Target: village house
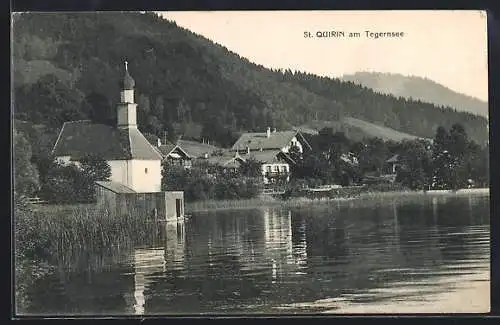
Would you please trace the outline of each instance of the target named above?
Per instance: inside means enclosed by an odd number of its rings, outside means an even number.
[[[268,127],[266,132],[258,133],[244,133],[235,143],[232,148],[234,151],[239,152],[244,160],[253,159],[261,164],[261,171],[263,178],[264,184],[271,184],[278,176],[286,175],[286,180],[289,181],[290,166],[296,163],[290,152],[292,150],[297,150],[300,155],[304,152],[304,148],[311,149],[309,144],[299,131],[273,131]]]
[[[79,160],[88,155],[98,156],[106,160],[111,170],[110,182],[97,182],[98,202],[102,199],[115,208],[119,202],[124,202],[121,206],[134,207],[137,202],[142,200],[144,204],[153,208],[159,208],[166,214],[168,209],[173,209],[174,204],[170,205],[167,210],[168,198],[175,201],[176,210],[173,214],[183,214],[183,192],[161,192],[162,168],[161,164],[163,157],[159,149],[152,145],[138,129],[136,111],[137,105],[134,100],[134,92],[135,82],[129,73],[126,62],[124,77],[121,81],[120,102],[117,106],[117,118],[116,125],[110,125],[95,123],[89,120],[65,122],[61,130],[52,152],[56,159],[63,164],[72,164],[79,165]],[[157,193],[158,195],[146,195],[138,196],[137,193]]]
[[[217,168],[221,170],[225,173],[234,173],[238,172],[241,165],[245,160],[237,151],[227,150],[219,150],[202,160],[206,161],[207,165],[213,167]]]
[[[386,160],[384,165],[383,168],[383,173],[386,174],[396,174],[398,167],[399,169],[400,163],[400,158],[399,154],[395,154],[387,160]]]
[[[184,151],[189,154],[192,159],[204,158],[205,159],[212,155],[215,151],[216,152],[222,149],[207,142],[199,142],[190,140],[180,139],[177,142],[178,145],[181,146]]]
[[[192,157],[178,144],[169,143],[169,142],[165,143],[161,143],[161,140],[158,138],[157,146],[163,157],[163,161],[164,161],[174,166],[180,166],[186,169],[190,169],[192,166]]]

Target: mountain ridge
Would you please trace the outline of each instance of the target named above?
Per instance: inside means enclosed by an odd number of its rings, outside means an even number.
[[[394,73],[370,72],[357,72],[353,74],[343,75],[340,79],[367,87],[379,93],[390,94],[399,97],[418,99],[425,102],[432,103],[438,106],[451,107],[459,111],[461,111],[488,117],[488,103],[478,98],[455,91],[431,79],[417,76],[406,76],[402,74]]]
[[[241,131],[262,130],[269,126],[287,130],[314,120],[339,121],[345,116],[420,137],[432,137],[439,125],[449,128],[453,123],[463,123],[472,138],[481,143],[487,140],[486,119],[421,102],[378,94],[366,88],[336,79],[321,77],[306,73],[268,69],[253,63],[222,46],[153,14],[107,13],[27,13],[19,15],[14,20],[13,37],[14,68],[18,62],[41,71],[16,71],[24,77],[14,85],[14,108],[15,118],[58,127],[66,120],[90,118],[109,122],[116,118],[115,104],[119,99],[118,81],[123,73],[123,60],[129,61],[129,69],[136,82],[136,101],[138,105],[138,125],[145,132],[160,135],[165,130],[172,139],[183,133],[194,139],[204,138],[229,147]]]

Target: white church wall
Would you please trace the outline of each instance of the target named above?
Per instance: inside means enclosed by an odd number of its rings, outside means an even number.
[[[131,179],[132,183],[130,187],[134,190],[138,192],[157,192],[161,191],[161,160],[139,160],[135,159],[130,162],[131,174]]]
[[[128,161],[126,160],[111,160],[107,161],[111,169],[111,174],[110,181],[116,182],[124,185],[130,187],[131,183],[131,181],[129,177],[129,170]]]

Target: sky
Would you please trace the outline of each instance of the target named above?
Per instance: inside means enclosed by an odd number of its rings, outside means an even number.
[[[450,11],[202,11],[180,12],[158,12],[164,18],[174,21],[179,25],[222,45],[255,63],[271,68],[279,68],[303,71],[322,76],[336,77],[361,71],[393,73],[423,77],[433,80],[455,91],[487,101],[488,96],[487,43],[486,13],[479,11]],[[404,32],[403,37],[387,38],[375,38],[367,36],[366,32]],[[317,37],[317,32],[343,31],[346,37]],[[361,37],[347,37],[349,32],[359,32]],[[312,37],[305,37],[304,32],[309,32]]]

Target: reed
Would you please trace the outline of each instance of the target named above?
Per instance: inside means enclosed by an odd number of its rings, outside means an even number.
[[[61,206],[54,205],[33,210],[17,211],[15,216],[16,228],[15,236],[16,254],[29,259],[42,259],[59,264],[82,264],[80,257],[99,255],[117,255],[117,252],[130,249],[135,245],[158,240],[161,232],[161,226],[150,219],[134,211],[122,216],[116,216],[95,206],[89,205]]]

